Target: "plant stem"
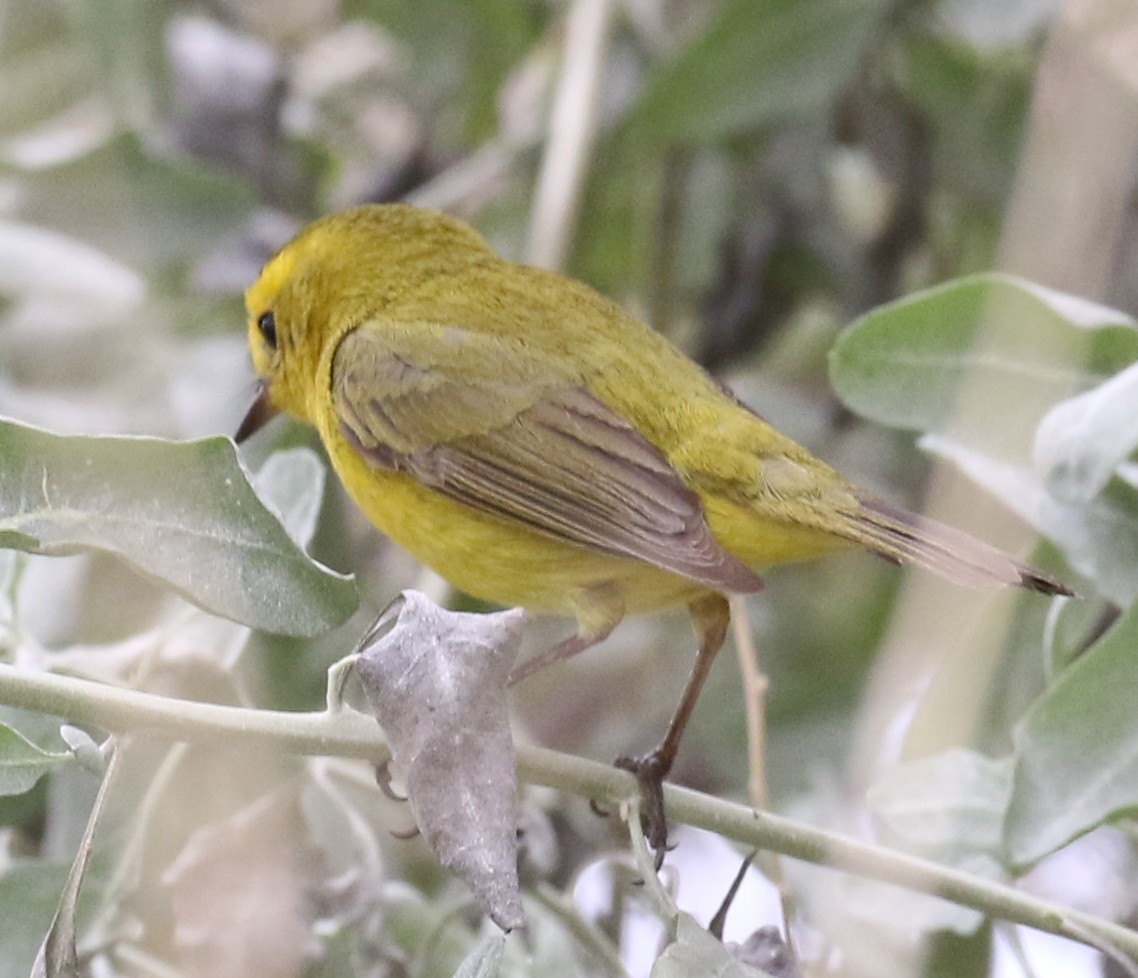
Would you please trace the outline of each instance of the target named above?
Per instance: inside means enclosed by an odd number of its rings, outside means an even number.
[[[572,0],[565,19],[565,38],[562,67],[549,122],[549,132],[532,214],[528,262],[532,264],[553,269],[562,269],[567,261],[597,125],[597,113],[613,7],[611,0]]]
[[[1113,923],[929,861],[813,828],[808,825],[668,784],[664,787],[669,818],[758,848],[936,896],[986,914],[1065,937],[1101,949],[1106,945],[1138,962],[1138,932]],[[208,742],[239,735],[248,743],[261,743],[294,753],[367,759],[377,763],[389,759],[389,750],[374,719],[349,711],[294,713],[224,706],[187,701],[108,686],[87,680],[26,670],[0,663],[0,703],[87,723],[113,733],[136,735],[143,731],[185,741]],[[541,748],[519,745],[516,752],[520,779],[597,800],[613,807],[639,798],[635,777],[615,767]]]

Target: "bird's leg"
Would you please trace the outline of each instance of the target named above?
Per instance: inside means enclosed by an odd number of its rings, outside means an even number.
[[[663,783],[673,765],[683,733],[717,652],[724,643],[730,619],[729,604],[721,594],[708,594],[691,602],[689,609],[699,642],[696,659],[680,700],[663,739],[657,747],[645,754],[634,757],[620,757],[615,762],[616,766],[629,771],[637,777],[641,789],[646,839],[656,852],[657,869],[661,865],[667,845],[667,827],[663,797]]]
[[[604,583],[587,588],[575,596],[574,603],[578,625],[576,634],[556,644],[551,648],[516,667],[509,676],[508,685],[512,686],[547,667],[582,652],[605,639],[624,617],[624,603],[619,590],[615,584]]]

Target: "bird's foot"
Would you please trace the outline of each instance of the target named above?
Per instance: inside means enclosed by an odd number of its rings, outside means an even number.
[[[659,749],[634,757],[622,756],[613,761],[616,767],[630,772],[636,777],[639,784],[642,803],[641,816],[646,841],[655,854],[655,867],[657,871],[662,867],[665,854],[668,850],[668,832],[663,793],[663,785],[673,760],[664,756]]]

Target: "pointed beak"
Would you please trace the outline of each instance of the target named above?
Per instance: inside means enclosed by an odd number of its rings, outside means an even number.
[[[267,384],[261,383],[256,397],[234,435],[234,440],[239,444],[254,434],[279,413],[279,409],[270,402]]]

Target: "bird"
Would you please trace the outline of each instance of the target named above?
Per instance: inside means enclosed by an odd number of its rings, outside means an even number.
[[[515,669],[512,683],[601,642],[625,616],[686,605],[697,634],[693,669],[661,743],[646,754],[616,760],[639,779],[649,840],[660,860],[668,842],[662,790],[696,699],[730,623],[728,595],[757,593],[769,567],[855,548],[924,568],[960,585],[1019,587],[1049,595],[1071,594],[1066,585],[965,533],[894,506],[857,486],[770,425],[666,338],[584,283],[558,273],[503,260],[469,224],[432,210],[398,203],[363,205],[315,220],[270,258],[246,293],[248,342],[260,388],[234,439],[244,441],[281,411],[315,427],[342,485],[373,525],[460,590],[487,602],[576,618],[576,633]]]

